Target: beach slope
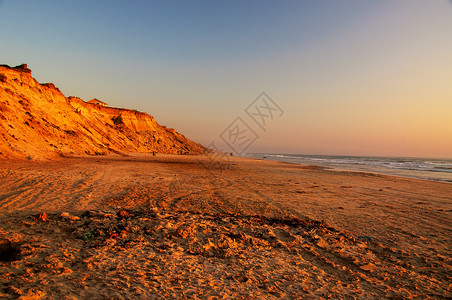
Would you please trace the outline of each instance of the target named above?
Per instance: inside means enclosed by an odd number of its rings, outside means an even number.
[[[0,236],[2,240],[0,268],[2,297],[107,298],[163,297],[178,298],[206,298],[210,296],[221,298],[330,298],[363,299],[400,298],[439,299],[450,297],[452,184],[356,172],[334,171],[317,167],[239,158],[215,161],[206,156],[188,156],[131,154],[127,156],[76,157],[46,163],[0,161]]]

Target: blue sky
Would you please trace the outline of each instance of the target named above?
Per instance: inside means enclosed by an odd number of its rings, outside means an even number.
[[[172,127],[203,144],[218,140],[218,136],[263,91],[267,92],[285,111],[284,116],[270,123],[267,132],[259,132],[260,137],[249,151],[316,154],[431,156],[452,157],[452,84],[452,5],[450,1],[425,1],[409,0],[387,1],[70,1],[19,1],[5,0],[0,3],[0,63],[12,65],[26,62],[39,82],[54,82],[66,96],[75,95],[87,100],[98,98],[114,106],[136,109],[153,114],[161,124]]]

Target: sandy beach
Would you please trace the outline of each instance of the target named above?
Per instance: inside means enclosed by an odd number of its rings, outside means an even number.
[[[127,155],[73,157],[44,162],[28,161],[0,161],[0,217],[1,259],[0,263],[1,297],[26,299],[149,298],[275,299],[279,298],[390,299],[445,299],[451,297],[452,184],[426,181],[360,172],[338,171],[312,166],[238,158],[217,160],[204,156],[131,154]]]

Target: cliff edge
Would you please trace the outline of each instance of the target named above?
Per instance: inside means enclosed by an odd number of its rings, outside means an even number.
[[[98,102],[88,103],[77,97],[65,97],[61,91],[51,83],[40,84],[32,77],[30,69],[25,65],[10,67],[6,65],[0,65],[0,158],[16,158],[43,159],[67,155],[101,155],[111,153],[136,152],[154,152],[174,154],[199,154],[205,152],[205,147],[190,140],[181,134],[172,129],[167,128],[158,124],[153,117],[145,113],[132,110],[107,107]]]

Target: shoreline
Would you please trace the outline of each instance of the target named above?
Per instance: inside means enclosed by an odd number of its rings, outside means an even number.
[[[416,180],[431,182],[447,183],[448,184],[452,183],[452,181],[437,179],[423,178],[414,176],[390,173],[382,171],[383,172],[368,170],[359,170],[345,167],[329,166],[317,164],[306,164],[295,162],[291,162],[279,160],[242,156],[234,156],[230,157],[228,156],[226,160],[233,159],[239,159],[260,161],[267,162],[275,162],[285,164],[290,164],[300,166],[306,169],[313,169],[329,171],[344,172],[353,172],[359,174],[370,174]],[[62,162],[72,159],[107,159],[105,160],[116,159],[122,157],[126,159],[136,157],[144,157],[147,159],[154,157],[151,153],[125,153],[121,155],[114,154],[100,155],[92,156],[94,155],[66,155],[61,157],[38,160],[12,159],[6,158],[0,159],[0,164],[40,164]],[[174,158],[187,156],[190,157],[198,157],[202,160],[209,156],[206,154],[183,155],[175,154],[158,153],[157,156],[161,158],[162,157]]]
[[[433,178],[429,175],[403,174],[404,172],[406,173],[415,171],[418,172],[434,172],[443,173],[440,171],[424,171],[420,170],[398,169],[387,168],[382,166],[377,167],[373,167],[369,165],[360,165],[349,164],[343,163],[349,166],[339,166],[332,164],[328,165],[316,164],[315,163],[311,164],[302,162],[294,162],[282,160],[266,158],[248,157],[250,158],[267,161],[274,161],[302,165],[322,167],[328,169],[340,171],[352,171],[369,173],[399,177],[430,181],[437,182],[452,183],[452,179],[440,178]],[[382,170],[371,170],[376,168]],[[368,158],[364,156],[360,158]],[[361,169],[356,167],[361,166]],[[379,158],[385,158],[383,157],[376,157]],[[421,159],[419,158],[412,158],[415,159]],[[393,157],[387,157],[390,158],[395,158]],[[365,166],[364,169],[362,166]]]

